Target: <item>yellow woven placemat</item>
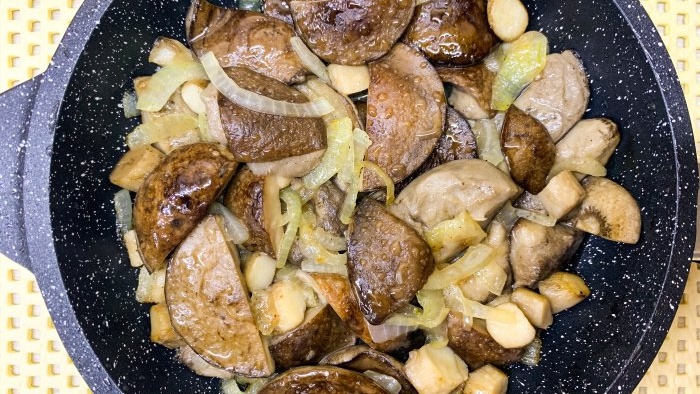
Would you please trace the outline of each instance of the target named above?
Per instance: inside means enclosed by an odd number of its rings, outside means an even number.
[[[77,393],[91,393],[67,354],[53,326],[32,274],[0,255],[0,394]],[[0,0],[0,93],[42,72],[47,66],[66,28],[83,0]],[[676,319],[656,359],[634,394],[700,394],[700,268],[693,267]],[[684,88],[696,134],[696,144],[700,139],[700,64],[700,1],[680,0],[641,0],[658,27],[673,58]]]

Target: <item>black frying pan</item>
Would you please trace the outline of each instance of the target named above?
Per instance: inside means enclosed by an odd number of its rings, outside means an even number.
[[[1,156],[0,251],[34,271],[61,338],[86,380],[96,393],[213,393],[218,391],[218,380],[197,377],[175,362],[173,352],[149,342],[148,307],[133,300],[137,273],[129,264],[117,236],[111,198],[117,189],[107,181],[108,174],[124,150],[124,136],[137,122],[125,119],[119,106],[123,92],[131,87],[131,78],[155,71],[146,61],[147,53],[157,36],[165,35],[183,39],[183,19],[190,0],[86,0],[64,39],[48,72],[0,96]],[[621,125],[622,141],[609,166],[610,177],[630,190],[642,206],[643,234],[639,244],[631,247],[591,237],[567,268],[581,273],[593,292],[588,301],[561,315],[543,337],[545,348],[541,365],[535,368],[520,365],[510,368],[510,393],[630,393],[653,359],[672,321],[687,277],[695,238],[697,175],[691,127],[680,86],[659,36],[636,0],[527,1],[533,29],[542,29],[551,40],[553,52],[573,48],[581,55],[592,81],[592,102],[587,117],[607,116]]]

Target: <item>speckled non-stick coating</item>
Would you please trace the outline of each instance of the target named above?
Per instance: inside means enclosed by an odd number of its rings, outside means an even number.
[[[87,0],[57,53],[52,66],[41,82],[27,140],[24,166],[23,205],[27,244],[32,266],[61,336],[86,380],[97,393],[213,393],[218,391],[218,380],[197,377],[174,361],[174,352],[149,342],[148,306],[138,304],[134,299],[137,271],[129,267],[127,255],[118,242],[111,199],[117,188],[108,183],[108,173],[124,150],[124,135],[135,126],[136,120],[125,120],[119,106],[123,92],[131,88],[131,78],[154,71],[146,62],[147,52],[157,35],[167,35],[182,39],[187,0]],[[687,276],[695,235],[696,162],[690,125],[678,81],[658,36],[636,0],[587,0],[555,1],[527,0],[532,28],[543,30],[551,40],[553,52],[571,48],[580,54],[591,78],[592,102],[586,117],[607,116],[619,123],[623,139],[609,166],[610,177],[625,186],[637,198],[642,208],[643,234],[639,245],[629,247],[590,237],[567,269],[580,272],[592,290],[591,298],[575,308],[557,316],[555,324],[543,334],[544,350],[541,366],[534,368],[519,365],[510,369],[510,393],[606,393],[631,392],[653,358],[673,318]]]

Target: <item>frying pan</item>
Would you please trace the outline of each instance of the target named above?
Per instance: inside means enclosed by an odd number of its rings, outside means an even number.
[[[132,88],[132,77],[153,73],[154,67],[146,63],[147,53],[155,39],[162,35],[183,39],[183,20],[190,0],[85,0],[46,73],[0,96],[0,121],[2,125],[0,179],[3,200],[0,204],[0,251],[34,272],[62,340],[89,385],[97,393],[217,393],[219,381],[195,376],[175,361],[173,352],[149,342],[148,307],[134,301],[137,272],[131,268],[118,238],[111,200],[117,189],[106,180],[111,169],[125,149],[123,136],[136,126],[136,120],[125,119],[120,105],[123,92]],[[540,367],[517,365],[510,368],[510,393],[630,393],[636,386],[658,350],[673,319],[687,276],[695,240],[696,201],[698,186],[692,131],[680,86],[658,34],[636,0],[550,1],[526,0],[533,29],[542,30],[551,39],[552,53],[573,47],[581,56],[591,79],[592,101],[586,117],[608,116],[620,125],[623,140],[609,165],[609,177],[629,189],[642,206],[643,234],[638,245],[622,245],[590,237],[565,269],[581,273],[593,292],[586,302],[558,316],[554,325],[543,333],[544,351]]]

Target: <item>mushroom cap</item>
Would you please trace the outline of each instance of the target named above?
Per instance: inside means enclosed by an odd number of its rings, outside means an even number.
[[[221,227],[214,216],[207,216],[177,249],[167,267],[165,288],[166,300],[173,327],[191,348],[205,360],[216,367],[244,376],[263,377],[271,375],[274,371],[274,364],[266,344],[258,331],[249,301],[248,292],[241,274],[237,251],[230,250]]]
[[[409,303],[423,286],[434,267],[434,260],[430,246],[423,240],[418,232],[387,211],[382,204],[371,198],[364,198],[358,206],[348,231],[348,272],[354,295],[363,314],[369,323],[376,325],[380,324],[391,314]]]
[[[255,175],[249,168],[245,167],[240,169],[231,182],[224,196],[224,205],[238,218],[244,223],[250,234],[249,239],[242,245],[251,252],[263,252],[271,256],[275,255],[270,236],[266,231],[264,226],[263,211],[263,191],[264,177]]]
[[[582,118],[588,106],[590,91],[588,78],[581,62],[572,50],[557,54],[548,54],[545,68],[529,87],[525,89],[515,102],[516,106],[541,122],[551,134],[553,140],[557,142]]]
[[[352,371],[332,366],[305,366],[291,369],[277,376],[260,389],[259,394],[296,394],[300,393],[311,394],[345,393],[368,394],[386,394],[386,391],[371,379],[365,375]]]
[[[403,44],[397,44],[387,56],[369,64],[370,78],[367,107],[366,131],[372,142],[366,154],[366,160],[376,163],[388,174],[395,183],[400,182],[416,170],[432,153],[443,130],[445,120],[446,104],[443,85],[433,67],[418,51]],[[366,173],[363,184],[364,191],[384,186],[380,179],[373,174]]]
[[[167,156],[151,173],[145,180],[138,192],[134,204],[133,221],[139,244],[139,248],[145,265],[152,272],[165,266],[166,258],[187,236],[200,220],[206,216],[209,207],[218,197],[226,186],[236,170],[237,164],[228,150],[221,145],[209,143],[198,143],[178,148]]]
[[[541,123],[515,106],[511,106],[507,111],[501,135],[501,147],[510,170],[513,181],[530,193],[537,194],[547,185],[547,177],[554,164],[556,152],[556,147],[550,135]]]
[[[208,52],[213,52],[222,67],[242,66],[287,84],[302,82],[309,72],[292,48],[290,40],[295,34],[292,26],[277,18],[252,11],[218,7],[205,0],[194,0],[188,14],[186,24],[186,32],[190,46],[199,58]]]
[[[312,153],[326,148],[326,126],[321,118],[306,118],[272,115],[250,110],[232,102],[222,95],[219,95],[219,107],[222,124],[230,149],[238,162],[269,162]],[[226,69],[227,74],[242,88],[276,100],[294,103],[304,103],[310,101],[303,93],[280,82],[242,67],[234,67]]]
[[[476,220],[485,225],[501,208],[505,202],[515,197],[521,191],[509,176],[488,162],[478,159],[469,159],[449,162],[433,169],[418,177],[401,192],[390,209],[392,213],[420,232],[431,229],[443,221],[452,219],[466,210]]]
[[[409,24],[414,10],[414,0],[319,0],[315,1],[291,1],[291,11],[297,33],[312,51],[322,59],[330,63],[349,65],[361,65],[381,57],[391,50]]]
[[[499,41],[491,29],[488,21],[486,9],[486,0],[434,0],[418,5],[411,24],[405,35],[404,41],[410,45],[419,48],[432,62],[455,65],[469,65],[474,64],[485,58]]]

